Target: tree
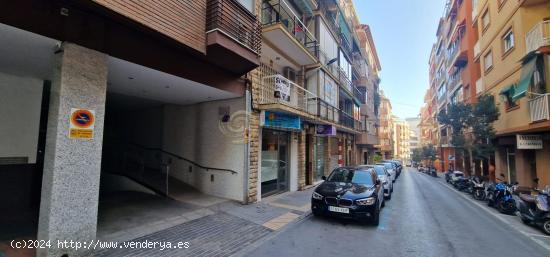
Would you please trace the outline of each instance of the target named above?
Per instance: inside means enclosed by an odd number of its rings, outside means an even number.
[[[421,148],[417,148],[412,150],[412,161],[417,162],[421,162],[423,158],[422,151],[422,149]]]
[[[495,103],[494,95],[483,95],[478,98],[478,102],[474,105],[472,115],[476,118],[472,120],[470,124],[474,140],[472,149],[477,159],[488,159],[494,153],[495,149],[493,142],[496,134],[492,124],[499,118],[500,113]]]
[[[437,152],[434,146],[430,144],[431,145],[429,145],[422,147],[422,156],[424,160],[426,160],[430,161],[430,164],[434,164],[433,163],[437,158]]]
[[[380,154],[376,154],[374,157],[374,163],[378,163],[382,161],[383,159],[381,155]]]
[[[459,103],[455,103],[449,106],[448,109],[443,111],[438,114],[438,119],[439,123],[449,126],[452,130],[451,144],[457,148],[464,148],[466,143],[464,134],[464,130],[469,127],[473,120],[472,111],[473,106],[460,102]]]

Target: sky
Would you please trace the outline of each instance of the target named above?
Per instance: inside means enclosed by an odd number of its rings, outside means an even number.
[[[419,114],[424,95],[429,85],[429,73],[428,64],[431,48],[436,39],[436,32],[439,20],[443,13],[446,0],[354,0],[355,8],[361,22],[370,25],[382,68],[381,77],[381,88],[386,96],[390,99],[394,114],[401,118],[415,117]]]

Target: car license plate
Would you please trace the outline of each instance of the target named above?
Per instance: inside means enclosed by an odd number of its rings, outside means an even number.
[[[349,214],[349,208],[344,208],[332,206],[330,206],[328,207],[329,211],[343,213]]]

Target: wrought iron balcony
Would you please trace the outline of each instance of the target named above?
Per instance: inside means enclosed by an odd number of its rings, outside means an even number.
[[[550,120],[550,111],[549,96],[550,94],[546,93],[548,94],[543,94],[529,100],[529,110],[531,121],[532,122],[537,122],[541,121]]]

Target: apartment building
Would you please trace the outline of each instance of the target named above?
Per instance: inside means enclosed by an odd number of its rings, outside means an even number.
[[[295,1],[287,0],[261,1],[259,13],[262,26],[262,55],[260,59],[260,67],[251,73],[252,87],[252,105],[250,137],[252,141],[248,197],[250,202],[259,201],[263,197],[290,190],[299,190],[316,183],[336,167],[361,163],[372,153],[377,139],[369,135],[375,133],[377,119],[374,113],[373,99],[378,90],[378,74],[380,67],[370,29],[359,22],[352,0]]]
[[[482,80],[477,94],[493,94],[501,116],[494,124],[497,135],[495,142],[497,148],[492,165],[496,167],[496,174],[489,174],[493,177],[503,173],[509,182],[518,182],[523,186],[533,186],[533,179],[538,176],[541,185],[550,185],[550,176],[547,171],[550,167],[548,156],[550,156],[550,125],[548,93],[550,88],[548,80],[550,73],[549,63],[550,29],[550,2],[533,0],[515,1],[488,1],[478,0],[474,12],[474,26],[478,31],[479,41],[475,49],[476,55],[482,71]]]
[[[409,127],[410,132],[409,141],[409,147],[411,152],[411,154],[414,149],[420,148],[422,144],[421,129],[420,125],[421,121],[421,117],[414,117],[412,118],[406,118],[405,120]]]
[[[377,146],[378,150],[378,154],[384,159],[391,159],[395,156],[394,147],[395,143],[394,138],[394,121],[392,112],[392,108],[390,100],[385,96],[383,91],[380,91],[380,104],[379,117],[380,123],[378,131],[378,136],[380,144]]]
[[[410,131],[409,124],[395,116],[393,116],[393,148],[394,158],[401,160],[406,162],[410,160],[411,151],[410,148]]]

